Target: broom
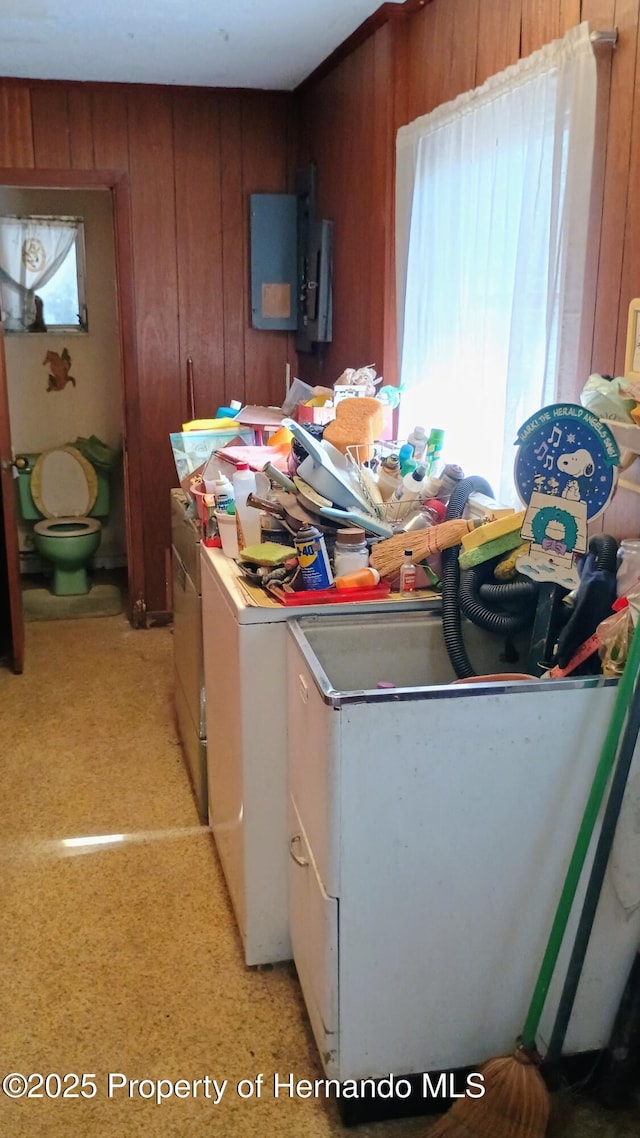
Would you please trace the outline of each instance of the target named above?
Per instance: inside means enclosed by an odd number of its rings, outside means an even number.
[[[618,684],[613,710],[559,901],[543,959],[522,1031],[512,1055],[489,1060],[482,1069],[485,1092],[483,1098],[459,1098],[450,1110],[428,1133],[428,1138],[544,1138],[550,1113],[549,1094],[539,1069],[542,1060],[536,1048],[535,1038],[595,825],[616,756],[619,740],[640,667],[640,619],[634,631],[625,668]]]
[[[411,549],[415,561],[421,561],[429,555],[460,544],[462,537],[478,526],[477,522],[464,519],[452,519],[410,534],[400,533],[376,543],[372,548],[369,561],[370,565],[378,571],[381,577],[393,576],[403,564],[405,551]]]

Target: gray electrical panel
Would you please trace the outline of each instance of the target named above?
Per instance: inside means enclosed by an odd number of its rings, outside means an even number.
[[[252,327],[269,330],[295,331],[297,351],[314,352],[319,345],[332,340],[332,256],[333,226],[330,220],[316,218],[315,165],[311,164],[297,173],[295,194],[251,194],[250,200],[251,282]]]
[[[298,326],[297,277],[298,268],[297,245],[297,198],[295,194],[251,194],[250,199],[251,290],[252,326],[258,329],[296,331]]]

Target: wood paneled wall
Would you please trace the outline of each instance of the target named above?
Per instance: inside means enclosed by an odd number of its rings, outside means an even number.
[[[564,395],[576,399],[588,373],[623,374],[628,303],[640,293],[640,212],[635,199],[640,180],[640,0],[428,0],[420,12],[394,17],[330,71],[308,81],[298,92],[300,104],[300,155],[318,163],[319,202],[322,213],[334,220],[335,233],[334,306],[335,336],[322,364],[301,358],[299,373],[303,378],[334,380],[345,366],[374,361],[389,381],[397,377],[394,335],[393,204],[395,133],[397,128],[474,86],[586,19],[592,30],[619,28],[617,48],[597,47],[599,78],[598,122],[600,134],[589,265],[586,326],[578,390]],[[601,523],[615,537],[640,535],[639,495],[620,488]],[[639,460],[624,475],[640,485]]]
[[[391,80],[394,73],[394,41],[391,23],[384,25],[333,70],[317,82],[306,85],[298,92],[299,156],[301,164],[316,162],[319,215],[333,220],[333,341],[317,356],[306,354],[299,355],[298,375],[309,381],[331,385],[345,367],[373,364],[381,374],[387,357],[393,356],[387,341],[394,333],[388,322],[388,255],[392,245],[393,206],[391,158],[394,150],[393,95]]]
[[[640,184],[640,95],[637,85],[640,0],[430,0],[420,11],[404,15],[397,5],[390,19],[330,70],[304,84],[295,94],[0,80],[0,172],[10,170],[123,171],[128,178],[135,315],[133,347],[137,368],[129,445],[138,449],[142,528],[132,544],[141,546],[141,589],[149,611],[163,610],[167,604],[168,492],[176,477],[167,435],[187,416],[186,359],[194,358],[196,414],[205,416],[233,397],[252,402],[281,402],[287,361],[303,379],[331,384],[345,367],[371,363],[392,383],[396,378],[393,207],[395,133],[398,127],[485,79],[585,18],[593,28],[619,28],[619,46],[613,51],[599,48],[601,142],[597,178],[602,191],[590,254],[589,301],[592,320],[585,341],[583,370],[615,375],[622,372],[628,302],[640,292],[640,213],[635,207],[634,187]],[[295,366],[292,339],[287,334],[259,332],[249,326],[248,194],[291,190],[295,168],[310,161],[317,163],[319,211],[334,222],[334,339],[321,356],[301,354]],[[606,515],[606,528],[617,536],[639,533],[637,495],[621,490]],[[635,463],[626,476],[640,482]]]
[[[12,81],[0,81],[0,181],[5,170],[125,171],[130,183],[130,225],[135,297],[135,350],[137,365],[137,390],[126,395],[137,400],[138,437],[129,433],[129,449],[137,448],[141,475],[143,566],[141,589],[149,612],[167,608],[166,551],[170,544],[169,490],[177,481],[168,435],[188,417],[186,359],[193,357],[196,415],[207,416],[234,397],[247,402],[280,404],[284,394],[286,364],[294,359],[292,339],[286,333],[262,332],[250,328],[249,291],[248,194],[290,191],[295,164],[292,95],[287,93]],[[121,397],[114,375],[114,398]]]

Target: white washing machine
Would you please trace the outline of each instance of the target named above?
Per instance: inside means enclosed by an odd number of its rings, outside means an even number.
[[[287,877],[287,621],[310,612],[310,607],[284,607],[265,596],[259,605],[244,587],[237,566],[219,550],[201,547],[201,565],[207,740],[208,802],[209,818],[242,939],[247,966],[291,959]],[[319,618],[346,611],[366,621],[368,612],[440,609],[440,599],[423,597],[408,600],[404,598],[372,602],[311,606]]]

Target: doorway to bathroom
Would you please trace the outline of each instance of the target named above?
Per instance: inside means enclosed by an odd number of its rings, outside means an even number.
[[[3,171],[0,189],[0,214],[7,215],[73,216],[83,218],[86,255],[86,329],[4,334],[9,423],[13,455],[24,458],[52,448],[74,443],[107,463],[110,499],[108,513],[101,518],[102,536],[91,570],[91,592],[85,597],[54,597],[41,574],[46,568],[34,549],[32,521],[25,520],[17,506],[17,528],[21,573],[21,598],[27,618],[44,619],[74,615],[105,615],[125,609],[133,624],[142,565],[134,538],[140,497],[134,492],[139,473],[126,444],[133,434],[137,393],[134,351],[132,270],[129,248],[129,200],[126,174],[92,172]],[[51,357],[66,359],[68,376],[65,383],[51,382]]]

